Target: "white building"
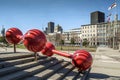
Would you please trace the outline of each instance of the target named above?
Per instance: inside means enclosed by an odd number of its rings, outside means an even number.
[[[62,27],[58,24],[54,29],[54,33],[62,33],[63,31]]]
[[[82,38],[81,32],[81,28],[75,28],[68,31],[64,32],[63,33],[63,37],[66,44],[70,44],[71,43],[71,39],[74,38],[75,42],[76,45],[80,45],[81,41],[81,36]]]
[[[119,44],[118,37],[120,40],[120,35],[117,34],[120,34],[120,21],[117,21],[117,27],[115,27],[115,22],[114,21],[112,22],[104,22],[92,25],[90,24],[86,25],[82,25],[81,27],[82,35],[82,40],[85,39],[87,39],[89,42],[89,46],[95,46],[104,45],[112,47],[114,47],[118,48],[118,45],[116,44]]]
[[[81,26],[82,36],[82,42],[83,40],[83,39],[87,39],[89,41],[89,45],[92,46],[97,45],[97,25],[93,25],[87,24],[89,25],[83,25]]]

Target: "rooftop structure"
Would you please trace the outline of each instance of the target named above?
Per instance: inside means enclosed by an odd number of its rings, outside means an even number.
[[[92,12],[91,15],[91,24],[95,24],[103,22],[105,22],[105,14],[104,13],[99,11],[94,11],[96,12]]]

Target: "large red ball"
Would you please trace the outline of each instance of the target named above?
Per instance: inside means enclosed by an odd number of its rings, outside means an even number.
[[[56,49],[55,48],[55,47],[51,42],[47,42],[44,48],[41,52],[43,54],[48,56],[52,56],[53,54],[52,50]]]
[[[9,28],[6,32],[6,39],[8,43],[16,44],[20,42],[22,38],[23,35],[21,31],[17,28]]]
[[[41,51],[44,47],[46,42],[47,41],[45,36],[43,32],[37,29],[31,29],[33,30],[29,30],[24,36],[24,41],[23,42],[26,48],[31,51],[33,52],[37,52]]]
[[[84,71],[89,68],[91,67],[93,61],[92,57],[90,53],[84,50],[77,50],[73,55],[72,64],[76,66],[78,68],[80,69],[78,70]]]

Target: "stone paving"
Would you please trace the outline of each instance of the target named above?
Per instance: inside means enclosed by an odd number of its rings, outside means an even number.
[[[0,48],[0,53],[7,53],[15,51],[13,49],[13,48],[1,47]],[[23,49],[17,48],[16,51],[19,52],[30,52],[26,49]]]
[[[57,58],[51,57],[42,56],[42,54],[39,55],[41,56],[39,56],[37,61],[35,61],[34,55],[32,51],[32,54],[31,54],[27,52],[23,52],[25,51],[21,49],[17,49],[17,52],[15,53],[13,53],[13,49],[12,48],[10,49],[11,48],[7,49],[12,51],[9,52],[8,50],[6,54],[6,52],[2,52],[0,55],[0,80],[86,80],[85,77],[86,79],[87,72],[84,74],[86,75],[84,75],[78,71],[78,69],[74,67],[71,63],[65,60],[58,58],[59,57],[59,56],[55,55],[53,55],[57,57]],[[65,58],[63,57],[62,57],[60,58]],[[20,52],[18,51],[21,50]]]
[[[91,72],[89,76],[90,78],[90,80],[120,80],[120,52],[118,50],[114,50],[110,48],[104,47],[99,47],[98,49],[97,47],[96,53],[92,53],[94,61],[93,63]]]
[[[93,63],[91,71],[89,75],[89,79],[87,80],[120,80],[120,52],[118,50],[114,50],[110,48],[104,47],[98,47],[96,51],[97,52],[89,52],[92,54],[93,58]],[[2,48],[0,48],[0,53],[13,52],[13,49],[11,48],[6,48],[8,49]],[[29,52],[28,50],[24,49],[17,49],[17,52]],[[54,55],[55,56],[58,58],[60,58],[64,59],[68,61],[72,61],[70,59],[64,58],[60,56]],[[75,52],[73,51],[69,51],[70,54],[71,52],[71,54]],[[66,52],[68,52],[67,50]]]

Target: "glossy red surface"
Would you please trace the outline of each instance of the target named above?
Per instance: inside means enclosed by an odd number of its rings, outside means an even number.
[[[24,36],[24,41],[23,42],[26,48],[31,51],[33,52],[37,52],[41,51],[44,47],[46,42],[47,41],[45,36],[43,32],[37,29],[31,29],[33,30],[29,30]]]
[[[22,40],[22,36],[23,36],[22,32],[17,28],[11,28],[7,30],[6,33],[6,39],[8,43],[17,44]]]
[[[48,56],[52,56],[53,54],[52,50],[56,49],[55,48],[53,44],[49,42],[47,42],[44,48],[41,52],[43,54]]]
[[[50,56],[54,55],[52,54],[56,54],[69,58],[73,59],[72,60],[72,64],[78,68],[79,70],[84,71],[89,68],[91,67],[93,59],[92,61],[92,57],[90,53],[84,50],[78,50],[73,54],[74,55],[63,52],[55,50],[55,48],[53,44],[49,42],[47,42],[45,47],[44,48],[41,52],[42,53],[45,55]]]
[[[83,71],[91,67],[93,61],[92,57],[90,53],[84,50],[78,50],[73,54],[72,63],[72,64],[76,66],[78,68],[80,69],[78,70],[83,70]]]

